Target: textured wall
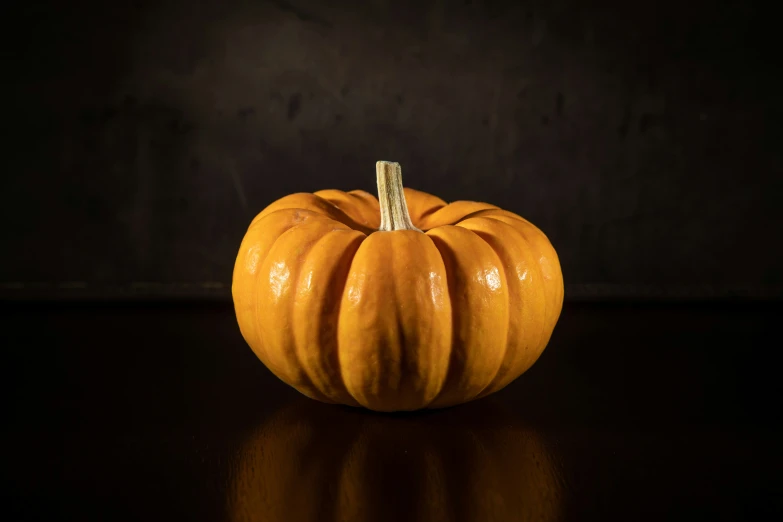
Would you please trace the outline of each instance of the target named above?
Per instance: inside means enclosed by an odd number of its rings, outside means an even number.
[[[405,183],[448,199],[483,199],[522,214],[540,226],[558,249],[568,284],[629,285],[650,290],[694,284],[717,294],[740,285],[758,290],[782,285],[781,214],[780,89],[766,16],[741,1],[719,6],[708,2],[606,3],[590,8],[575,0],[544,2],[344,2],[215,0],[202,2],[168,1],[128,6],[27,7],[13,22],[27,29],[24,41],[10,51],[13,76],[6,109],[12,131],[1,184],[5,250],[0,268],[4,295],[43,289],[168,288],[197,292],[229,285],[235,251],[252,216],[273,200],[291,192],[333,188],[374,190],[374,161],[382,159],[401,161]]]

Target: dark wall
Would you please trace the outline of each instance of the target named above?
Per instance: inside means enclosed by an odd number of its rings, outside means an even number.
[[[227,291],[237,247],[251,218],[273,200],[291,192],[330,188],[374,190],[374,161],[382,159],[401,161],[406,185],[452,199],[485,200],[524,215],[542,228],[558,249],[569,289],[590,293],[603,287],[654,289],[696,287],[712,293],[769,291],[783,285],[781,248],[781,84],[770,15],[742,2],[600,2],[590,7],[576,0],[519,3],[430,1],[317,2],[301,0],[209,2],[170,1],[111,5],[75,3],[68,7],[25,7],[9,21],[20,30],[8,64],[13,74],[5,113],[9,127],[0,212],[5,227],[0,278],[3,293],[142,288],[155,292]]]

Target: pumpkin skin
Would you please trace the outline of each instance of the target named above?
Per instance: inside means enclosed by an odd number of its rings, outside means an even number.
[[[239,522],[299,522],[406,521],[436,522],[456,520],[465,522],[520,521],[542,522],[560,520],[563,513],[562,473],[559,463],[541,435],[526,426],[490,398],[455,408],[410,414],[373,414],[350,408],[326,405],[301,398],[275,414],[250,434],[240,445],[232,462],[226,506],[228,520]]]
[[[434,195],[403,187],[397,170],[402,211],[416,229],[377,230],[391,211],[368,192],[329,190],[288,195],[270,204],[253,219],[239,248],[233,275],[232,293],[240,332],[255,354],[277,377],[311,399],[383,411],[412,410],[452,406],[489,395],[505,387],[532,366],[546,347],[562,309],[563,279],[557,254],[545,234],[524,218],[490,204],[470,201],[447,203]]]

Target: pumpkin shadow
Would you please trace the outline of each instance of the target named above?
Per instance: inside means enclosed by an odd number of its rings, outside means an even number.
[[[527,427],[491,398],[447,409],[403,414],[381,414],[353,408],[327,405],[304,398],[289,403],[254,431],[241,447],[228,491],[227,506],[230,520],[278,522],[385,521],[547,521],[560,519],[562,496],[558,469],[541,436]]]

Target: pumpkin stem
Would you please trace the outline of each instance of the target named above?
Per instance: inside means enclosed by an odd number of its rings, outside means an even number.
[[[381,222],[379,230],[384,231],[410,230],[421,231],[413,225],[409,214],[403,189],[400,164],[395,162],[377,161],[376,169],[377,184],[381,216]]]

